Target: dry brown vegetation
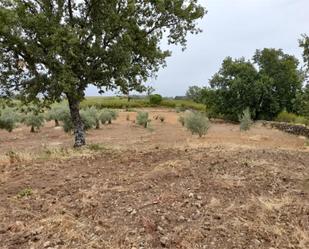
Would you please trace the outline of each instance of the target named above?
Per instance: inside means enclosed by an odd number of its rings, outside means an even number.
[[[239,126],[225,123],[213,123],[207,135],[202,138],[190,135],[177,121],[178,113],[161,109],[152,109],[149,116],[164,115],[166,121],[152,120],[149,130],[132,123],[136,114],[123,112],[115,123],[97,130],[92,130],[88,132],[89,147],[81,150],[70,149],[72,138],[50,123],[38,134],[30,134],[27,128],[22,127],[10,134],[0,131],[0,248],[8,249],[41,248],[75,249],[102,248],[221,248],[254,248],[259,249],[290,248],[309,249],[309,151],[304,139],[256,124],[249,132],[239,132]]]

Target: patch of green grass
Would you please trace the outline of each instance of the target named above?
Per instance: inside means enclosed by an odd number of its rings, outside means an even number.
[[[20,191],[17,195],[18,198],[22,198],[27,197],[32,195],[33,193],[32,189],[29,187],[26,188]]]
[[[87,145],[87,148],[92,151],[101,151],[105,149],[105,147],[99,144],[91,144]]]
[[[100,151],[104,149],[104,147],[99,144],[91,144],[87,145],[87,148],[92,151]]]

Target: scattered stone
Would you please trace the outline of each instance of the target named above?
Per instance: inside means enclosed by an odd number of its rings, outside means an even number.
[[[189,193],[189,198],[193,198],[194,196],[194,194],[193,193]]]
[[[160,234],[164,234],[164,230],[161,226],[157,226],[157,230]]]
[[[170,243],[169,237],[168,236],[164,236],[160,238],[160,242],[163,247],[168,247]]]
[[[197,208],[201,208],[202,207],[202,203],[200,202],[196,202],[195,205]]]
[[[181,222],[185,221],[185,217],[181,215],[180,217],[179,215],[178,221],[182,221]]]
[[[199,195],[197,195],[196,199],[197,197],[197,200],[202,200],[202,197]]]
[[[261,243],[258,239],[254,239],[254,243],[257,245],[260,245]]]
[[[44,248],[48,248],[51,247],[51,242],[50,241],[46,241],[43,245]]]

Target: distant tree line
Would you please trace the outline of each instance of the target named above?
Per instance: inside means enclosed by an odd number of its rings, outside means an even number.
[[[209,87],[190,86],[187,92],[187,97],[199,103],[204,103],[207,107],[208,112],[210,116],[219,116],[229,120],[237,121],[240,114],[248,107],[250,111],[253,119],[273,120],[280,112],[285,111],[309,117],[309,84],[306,83],[308,72],[308,64],[309,60],[308,49],[309,41],[308,36],[304,35],[300,41],[300,45],[304,51],[303,56],[306,64],[306,68],[299,68],[299,61],[293,56],[285,53],[280,49],[273,49],[266,48],[262,50],[257,50],[251,61],[244,58],[236,59],[229,57],[225,58],[220,69],[209,81]]]

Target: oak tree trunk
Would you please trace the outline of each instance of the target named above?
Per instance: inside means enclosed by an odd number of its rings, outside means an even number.
[[[71,117],[73,125],[75,139],[74,143],[74,147],[80,147],[85,145],[86,144],[85,135],[84,125],[79,112],[80,108],[80,102],[76,97],[69,95],[67,95]]]

